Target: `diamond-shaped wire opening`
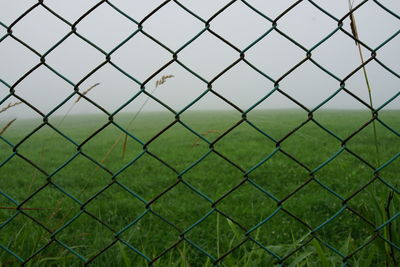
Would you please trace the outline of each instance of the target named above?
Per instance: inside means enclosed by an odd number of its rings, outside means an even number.
[[[154,258],[178,241],[180,232],[168,223],[150,212],[147,213],[147,214],[121,234],[120,237],[123,241],[129,244],[149,258]],[[136,257],[132,258],[132,262],[147,263],[143,257],[136,253]],[[125,244],[127,250],[129,249]]]
[[[95,106],[84,99],[80,99],[78,103],[74,103],[79,97],[73,97],[60,108],[50,116],[49,121],[53,127],[57,128],[61,132],[75,142],[79,144],[84,141],[97,130],[103,126],[108,122],[108,116],[105,114],[99,114],[101,111]]]
[[[9,25],[22,14],[31,7],[38,2],[34,0],[27,0],[29,1],[19,2],[11,2],[13,3],[1,2],[0,5],[0,13],[1,21],[7,25]]]
[[[237,189],[230,193],[225,197],[217,203],[217,208],[248,229],[256,224],[269,215],[277,208],[276,201],[275,201],[257,188],[253,185],[247,182],[238,187]]]
[[[337,22],[319,10],[307,1],[305,2],[303,1],[283,16],[278,22],[278,29],[282,31],[289,36],[305,47],[310,48],[317,43],[330,34],[333,30],[337,28]]]
[[[81,155],[79,155],[71,161],[63,168],[55,174],[52,178],[52,182],[70,194],[74,197],[83,202],[87,200],[103,188],[107,186],[111,182],[111,178],[112,174],[103,169],[87,158]],[[81,171],[76,172],[77,168]]]
[[[88,155],[98,162],[104,165],[111,170],[116,171],[120,169],[124,166],[130,162],[140,154],[143,150],[142,145],[132,138],[128,136],[126,140],[126,147],[124,147],[123,141],[125,134],[119,129],[113,125],[109,125],[87,141],[87,143],[82,146],[83,151]],[[116,143],[117,140],[121,142]],[[113,145],[117,143],[117,146]]]
[[[158,195],[154,201],[151,205],[151,208],[166,219],[181,229],[185,229],[189,227],[196,222],[205,214],[211,209],[211,203],[209,202],[198,194],[192,189],[185,185],[181,182],[168,191],[161,195]],[[191,205],[187,205],[187,203],[191,202]]]
[[[208,32],[205,32],[178,54],[179,61],[186,65],[186,66],[205,79],[210,80],[217,76],[220,73],[239,58],[239,53],[221,40]]]
[[[191,103],[196,99],[207,89],[207,85],[202,81],[176,63],[173,63],[166,68],[159,74],[149,81],[146,86],[148,92],[153,92],[152,95],[171,108],[176,111],[180,111]],[[167,77],[172,74],[174,76],[163,80],[162,76]],[[164,81],[162,85],[157,85],[157,81]]]
[[[18,148],[18,152],[24,156],[30,159],[44,170],[50,173],[55,170],[69,160],[76,152],[76,146],[70,142],[65,138],[47,126],[43,126],[42,128],[37,131],[22,143]],[[53,156],[48,157],[49,153]]]
[[[367,77],[370,85],[373,106],[376,108],[382,105],[394,95],[399,92],[398,84],[400,79],[389,72],[377,63],[373,61],[366,66]],[[368,86],[366,84],[363,69],[360,69],[347,80],[345,87],[354,94],[361,99],[366,103],[370,103]],[[398,109],[400,106],[398,104]]]
[[[177,173],[172,170],[166,165],[161,162],[149,154],[146,153],[141,157],[133,164],[117,176],[117,181],[124,185],[134,192],[147,201],[149,201],[168,188],[172,184],[176,181],[177,177]]]
[[[65,224],[69,220],[77,213],[80,211],[79,205],[65,194],[60,191],[60,189],[52,185],[48,185],[23,204],[22,208],[24,212],[42,224],[50,230],[55,231]]]
[[[292,214],[300,219],[314,229],[322,224],[331,218],[334,214],[338,212],[342,206],[341,200],[333,194],[324,188],[315,181],[312,181],[305,186],[299,189],[296,193],[286,200],[283,204],[284,208]],[[314,216],[310,216],[311,213]]]
[[[31,47],[40,53],[44,53],[48,50],[66,35],[70,30],[70,26],[49,12],[45,9],[41,7],[36,7],[19,21],[13,28],[13,35],[14,35],[26,43]]]
[[[74,34],[66,39],[46,56],[46,63],[60,73],[65,77],[73,82],[77,83],[100,64],[105,61],[105,56],[91,45]]]
[[[209,140],[213,140],[241,119],[242,114],[230,104],[225,101],[212,92],[208,92],[204,95],[180,115],[181,121],[187,125],[192,129],[205,137]]]
[[[283,141],[281,145],[284,150],[307,166],[312,169],[315,168],[327,160],[335,154],[339,150],[340,146],[340,141],[325,131],[313,122],[309,121],[303,126]]]
[[[72,223],[69,224],[59,232],[57,233],[56,238],[67,246],[75,250],[77,253],[86,258],[93,256],[96,252],[110,244],[114,239],[114,233],[109,229],[89,215],[82,213],[79,217],[75,218]]]
[[[0,237],[0,245],[4,246],[23,259],[27,258],[35,252],[35,251],[49,242],[50,242],[50,234],[42,227],[35,222],[30,219],[22,214],[18,214],[12,221],[10,221],[7,225],[1,229],[2,233]],[[0,256],[2,260],[2,264],[15,265],[18,263],[20,264],[14,256],[1,249]]]
[[[209,254],[215,258],[218,258],[240,243],[245,237],[245,231],[238,226],[228,218],[215,211],[209,216],[198,224],[188,232],[185,235],[188,239],[201,248]]]
[[[150,143],[148,147],[149,151],[154,154],[177,170],[182,171],[198,160],[202,156],[210,149],[207,144],[203,142],[197,146],[193,146],[193,143],[196,142],[197,136],[184,127],[180,124],[176,123],[155,139]]]
[[[366,107],[343,91],[341,91],[332,99],[325,105],[320,109],[313,113],[313,117],[317,123],[324,127],[343,140],[353,133],[363,125],[369,121],[372,117],[371,111]],[[340,103],[340,102],[344,103],[345,101],[355,109],[343,110],[330,108]]]
[[[393,34],[397,32],[400,26],[400,19],[396,18],[373,2],[366,2],[359,8],[353,13],[356,21],[357,29],[360,39],[370,47],[376,47],[386,40]],[[348,28],[349,32],[352,31]]]
[[[12,38],[9,37],[0,42],[0,58],[2,59],[2,63],[0,66],[1,79],[11,85],[14,83],[36,65],[39,63],[39,58],[32,52],[27,48]]]
[[[120,230],[127,225],[142,213],[144,212],[145,208],[145,204],[136,198],[124,188],[116,184],[114,184],[103,191],[93,199],[85,206],[85,210],[97,218],[110,227],[116,232]]]
[[[317,232],[319,238],[320,238],[325,242],[345,255],[349,254],[359,247],[365,243],[365,238],[374,235],[374,228],[369,224],[353,213],[347,210],[346,210],[322,228]]]
[[[54,0],[46,0],[45,5],[52,9],[54,12],[58,14],[71,23],[73,23],[79,18],[87,11],[96,4],[96,1],[90,0],[92,1],[85,1],[78,5],[72,2],[66,2]]]
[[[99,84],[86,93],[85,96],[92,100],[110,113],[114,111],[139,92],[140,88],[136,82],[129,78],[108,63],[93,74],[79,86],[79,87],[82,94],[96,84]],[[87,102],[82,99],[79,101]]]
[[[138,33],[112,54],[111,61],[123,70],[142,82],[144,81],[168,62],[172,59],[171,54],[164,48],[143,34],[142,33]]]
[[[184,44],[198,34],[204,27],[203,23],[180,7],[176,4],[171,2],[164,6],[143,23],[143,29],[144,31],[174,51],[180,48]],[[174,19],[170,19],[173,13]],[[171,33],[173,28],[173,35]]]
[[[341,31],[338,31],[332,36],[315,49],[312,53],[312,58],[320,65],[341,79],[345,78],[348,75],[354,70],[361,65],[361,62],[358,49],[356,45],[354,40]],[[369,52],[363,48],[362,49],[365,61],[369,58],[370,52]]]
[[[1,190],[17,201],[22,201],[24,200],[43,185],[46,183],[46,176],[26,161],[18,156],[13,156],[6,164],[1,167],[2,171],[0,172],[0,176]]]
[[[399,76],[400,70],[400,68],[397,63],[399,59],[395,51],[396,51],[397,46],[398,48],[400,44],[400,36],[398,35],[393,39],[391,40],[387,43],[381,48],[377,51],[377,59],[381,61],[384,64],[391,70],[398,74]]]
[[[250,180],[251,179],[265,190],[269,192],[279,199],[281,199],[285,197],[309,179],[308,171],[298,163],[292,159],[282,153],[279,153],[275,155],[264,164],[260,166],[249,175]]]
[[[292,113],[296,112],[301,115],[300,109],[303,109],[299,103],[296,103],[294,99],[289,99],[290,96],[286,96],[287,94],[283,92],[278,91],[280,87],[271,87],[266,90],[264,95],[252,108],[248,112],[251,118],[253,113],[259,115],[263,113],[267,114],[267,112],[272,115],[273,114],[276,116],[280,116],[280,114],[287,116],[287,113]]]
[[[211,29],[228,41],[240,49],[244,49],[263,34],[271,27],[271,23],[267,20],[249,8],[240,1],[236,1],[216,17],[211,23]],[[238,18],[246,18],[245,20]]]
[[[253,167],[275,150],[275,143],[246,123],[243,122],[214,144],[215,149],[227,157],[236,164],[247,170]]]
[[[360,188],[365,185],[371,180],[374,175],[374,170],[363,162],[345,150],[343,153],[342,153],[332,161],[324,167],[318,171],[317,175],[319,180],[337,193],[344,198],[350,197],[354,193]]]
[[[147,142],[148,141],[169,125],[174,122],[175,118],[174,114],[170,112],[161,111],[159,110],[165,108],[152,99],[147,97],[148,96],[144,94],[142,94],[128,105],[122,112],[117,114],[114,121],[124,129],[136,137],[143,142]],[[141,110],[141,108],[144,104],[144,106]]]
[[[355,153],[369,162],[374,166],[380,165],[389,160],[399,152],[400,140],[399,136],[390,131],[379,123],[376,122],[375,125],[377,141],[375,138],[375,132],[373,123],[371,123],[359,132],[347,142],[347,147]]]
[[[398,194],[380,180],[377,179],[372,182],[363,190],[358,193],[352,198],[348,202],[348,206],[354,210],[360,215],[373,224],[377,228],[382,225],[390,218],[398,213],[399,209],[399,203]],[[397,228],[399,223],[395,219],[394,223],[397,223]],[[381,230],[382,235],[383,234],[383,230]],[[380,178],[384,180],[384,177]]]
[[[48,69],[42,66],[37,69],[33,72],[14,88],[15,90],[15,94],[22,98],[43,113],[47,114],[68,97],[73,91],[73,87],[65,81]]]
[[[120,14],[107,4],[103,3],[81,21],[77,25],[77,32],[97,45],[107,52],[111,50],[119,44],[132,33],[137,29],[137,25]]]
[[[264,37],[250,49],[246,53],[246,59],[256,67],[271,77],[276,80],[285,74],[289,70],[305,58],[305,52],[300,48],[284,37],[276,31],[273,31]]]
[[[235,186],[240,183],[243,178],[243,172],[223,158],[216,153],[212,153],[202,160],[201,162],[184,174],[184,180],[188,182],[192,185],[197,189],[206,195],[210,198],[215,201],[225,193]]]
[[[267,254],[266,256],[269,261],[276,259],[271,253],[283,257],[287,255],[303,244],[304,240],[308,238],[309,229],[300,221],[294,218],[283,210],[280,210],[271,214],[259,221],[258,227],[253,230],[250,235],[252,239],[258,242],[268,249],[270,254],[259,247],[257,247]],[[264,222],[264,224],[259,225],[259,224]],[[253,225],[254,228],[257,225]]]
[[[273,83],[265,77],[260,74],[243,62],[240,62],[232,68],[217,80],[213,84],[213,89],[234,104],[243,109],[247,109],[256,103],[270,91],[273,87]]]
[[[307,119],[307,113],[304,111],[299,109],[297,105],[279,92],[275,92],[271,95],[258,106],[254,109],[248,113],[247,117],[250,123],[256,127],[276,140],[282,138],[289,132],[300,124]],[[273,105],[281,105],[296,105],[292,106],[298,109],[272,109],[277,107]]]
[[[338,81],[317,67],[311,62],[307,61],[293,71],[280,82],[280,89],[287,94],[306,107],[311,109],[317,106],[335,92],[340,86]]]

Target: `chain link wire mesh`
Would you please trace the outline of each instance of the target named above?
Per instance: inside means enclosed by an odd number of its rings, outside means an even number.
[[[150,266],[159,262],[175,249],[183,244],[203,257],[203,264],[220,265],[244,246],[250,245],[273,258],[274,264],[285,266],[293,263],[293,259],[308,245],[315,244],[317,254],[323,249],[341,259],[342,264],[352,266],[352,260],[372,243],[379,241],[385,248],[390,256],[385,263],[393,266],[399,262],[400,239],[393,237],[391,226],[399,220],[400,210],[390,208],[379,224],[366,216],[350,203],[375,182],[390,190],[389,200],[400,193],[398,186],[386,180],[381,172],[400,158],[399,152],[383,162],[371,162],[349,148],[347,144],[365,129],[373,124],[380,125],[399,138],[400,134],[394,126],[380,119],[379,112],[399,97],[400,91],[376,108],[355,94],[346,85],[346,81],[373,61],[399,80],[400,75],[379,59],[379,52],[399,34],[399,30],[377,46],[370,47],[351,31],[345,29],[345,22],[368,2],[372,3],[388,16],[400,21],[400,15],[389,9],[380,1],[362,1],[342,17],[336,17],[312,0],[300,0],[295,2],[275,18],[271,18],[245,0],[232,0],[207,19],[202,18],[179,1],[166,0],[139,21],[125,13],[110,1],[100,1],[74,22],[69,21],[49,7],[44,0],[39,0],[9,25],[0,23],[6,33],[0,37],[0,43],[12,39],[37,56],[37,64],[11,84],[0,78],[0,82],[10,91],[0,102],[4,106],[13,97],[41,116],[42,122],[15,144],[0,134],[0,141],[7,146],[5,159],[0,162],[0,173],[11,163],[13,159],[18,157],[44,176],[42,185],[21,201],[17,201],[12,191],[6,191],[0,184],[0,194],[10,203],[7,217],[1,217],[0,234],[17,237],[20,233],[19,228],[12,232],[6,228],[18,219],[28,221],[43,232],[47,239],[37,236],[40,247],[22,257],[12,244],[2,243],[0,249],[14,260],[10,263],[28,265],[47,254],[48,248],[55,245],[63,249],[61,255],[49,255],[61,261],[63,257],[77,259],[81,265],[101,264],[96,260],[116,246],[125,248],[118,253],[123,254],[127,251],[139,256]],[[149,82],[160,75],[170,64],[178,64],[204,83],[206,90],[183,109],[176,111],[152,94],[148,88]],[[244,63],[274,85],[272,90],[245,111],[214,89],[213,84],[239,63]],[[226,49],[233,49],[237,54],[237,58],[212,79],[206,79],[181,62],[178,55],[207,32],[226,44]],[[174,120],[148,140],[143,141],[113,118],[124,108],[140,96],[146,96],[162,105],[174,115]],[[204,25],[203,29],[176,50],[171,49],[146,31],[146,22],[169,4],[175,5]],[[337,81],[337,90],[313,109],[308,108],[280,87],[281,83],[293,72],[307,62],[312,64]],[[140,87],[140,91],[112,112],[108,111],[86,94],[82,84],[105,65],[113,67]],[[170,54],[170,60],[144,80],[138,79],[113,62],[113,54],[130,41],[140,33]],[[137,29],[108,53],[78,31],[81,21],[91,16],[94,11],[105,4],[130,21]],[[241,119],[222,132],[212,141],[181,119],[182,114],[206,95],[213,95],[240,113]],[[308,50],[280,28],[280,21],[301,2],[308,2],[317,10],[336,23],[337,27]],[[249,114],[273,94],[278,94],[290,100],[307,113],[308,117],[278,140],[249,119]],[[104,60],[76,83],[63,76],[62,70],[56,71],[45,59],[70,36],[75,36],[103,55]],[[260,40],[268,39],[271,33],[276,33],[292,43],[303,53],[303,58],[278,78],[274,79],[247,59],[246,55]],[[240,2],[256,16],[261,16],[271,27],[242,50],[212,29],[213,21],[223,14],[228,13],[234,2]],[[316,119],[313,114],[339,93],[344,93],[370,110],[371,118],[344,139]],[[85,140],[79,142],[70,137],[49,120],[53,114],[69,101],[77,97],[84,99],[108,117],[108,122],[86,136]],[[19,94],[17,86],[40,67],[45,67],[57,76],[71,85],[73,89],[63,101],[46,114]],[[236,161],[223,154],[216,145],[242,124],[248,125],[274,144],[275,149],[254,166],[245,169]],[[340,31],[369,52],[365,60],[342,79],[322,66],[313,57],[313,52]],[[207,152],[180,172],[168,163],[166,158],[153,152],[150,145],[160,139],[175,125],[181,125],[208,147]],[[14,35],[13,30],[29,14],[41,7],[70,28],[69,32],[44,53],[38,52],[28,43]],[[128,139],[141,147],[141,152],[117,171],[110,170],[105,163],[98,160],[85,150],[86,144],[106,130],[110,126],[116,126]],[[304,160],[289,153],[282,145],[305,126],[313,123],[337,141],[337,151],[317,167],[311,168]],[[211,198],[204,192],[190,183],[185,177],[195,167],[207,159],[212,154],[241,173],[241,180],[216,198]],[[49,172],[34,159],[20,151],[20,147],[47,125],[54,133],[75,147],[74,155],[57,167],[55,171]],[[78,156],[86,159],[103,171],[108,178],[108,183],[89,197],[83,200],[59,185],[54,176],[72,163]],[[284,157],[307,173],[309,178],[283,197],[276,196],[252,178],[253,173],[279,155]],[[121,182],[119,178],[129,166],[139,165],[142,156],[149,156],[174,174],[175,182],[166,185],[150,199]],[[311,183],[341,203],[334,213],[317,226],[312,226],[303,218],[298,216],[284,204]],[[272,212],[249,227],[244,225],[220,208],[221,203],[247,185],[274,203],[275,207]],[[369,176],[359,188],[344,196],[319,179],[319,173],[344,152],[349,154],[368,170]],[[179,186],[183,186],[194,195],[193,202],[200,198],[208,203],[207,211],[195,222],[183,229],[167,216],[159,213],[152,207]],[[140,201],[143,210],[127,223],[115,229],[101,214],[93,213],[88,207],[104,193],[116,187],[129,195],[129,201]],[[48,188],[55,190],[58,197],[66,197],[79,207],[64,224],[51,227],[42,222],[40,217],[34,216],[29,207],[33,198]],[[218,214],[221,221],[227,219],[241,240],[219,254],[212,253],[199,241],[192,240],[189,235],[211,216]],[[305,229],[307,233],[301,241],[283,251],[278,251],[260,241],[256,232],[282,213]],[[85,214],[92,221],[100,225],[111,235],[111,240],[89,256],[79,252],[79,240],[76,246],[63,241],[60,237]],[[176,240],[154,256],[143,250],[141,246],[134,244],[124,234],[150,216],[158,217],[160,225],[168,228]],[[345,253],[327,241],[321,233],[327,228],[337,223],[336,219],[346,214],[366,225],[369,233],[358,247]],[[22,248],[28,244],[20,243],[15,246]],[[148,236],[144,235],[142,242],[146,243]],[[375,262],[377,267],[383,262]]]

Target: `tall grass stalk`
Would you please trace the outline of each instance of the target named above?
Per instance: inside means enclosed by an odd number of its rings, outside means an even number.
[[[372,91],[367,72],[365,65],[365,62],[360,42],[358,41],[359,39],[357,25],[353,11],[353,6],[354,2],[348,1],[349,5],[351,26],[352,33],[355,38],[355,42],[358,49],[359,56],[361,61],[364,79],[367,87],[369,99],[369,103],[371,107],[371,113],[374,117],[374,111],[372,95]],[[375,186],[373,184],[373,188],[372,199],[374,200],[375,208],[375,218],[379,214],[382,221],[382,223],[390,219],[390,204],[392,200],[393,196],[393,191],[389,191],[386,203],[387,203],[386,208],[383,202],[379,200]],[[380,156],[377,133],[376,124],[375,119],[372,122],[373,127],[374,143],[376,154],[376,162],[378,168],[381,163]],[[388,259],[391,259],[393,264],[397,265],[396,259],[394,253],[394,247],[386,242],[384,244],[384,251]],[[393,238],[393,233],[392,222],[390,222],[388,226],[383,229],[383,234],[385,238],[392,242]],[[378,218],[376,218],[376,222],[380,222]],[[399,234],[398,232],[394,234]]]
[[[361,63],[362,63],[362,67],[364,79],[367,87],[369,99],[369,103],[371,107],[371,112],[372,116],[374,116],[374,112],[372,95],[372,91],[367,72],[365,65],[365,62],[360,42],[358,41],[359,39],[358,31],[356,22],[355,17],[352,11],[353,9],[354,0],[352,2],[349,0],[348,3],[349,3],[350,19],[351,23],[350,24],[353,35],[354,36],[356,40],[355,41],[357,48],[358,46],[358,51]],[[376,161],[378,167],[380,164],[380,156],[378,142],[376,126],[375,120],[372,121],[373,126],[373,130],[375,146],[376,154]]]

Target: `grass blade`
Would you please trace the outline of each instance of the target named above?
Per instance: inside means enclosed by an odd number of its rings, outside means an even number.
[[[325,252],[316,239],[315,238],[312,242],[312,243],[315,248],[321,262],[321,266],[325,267],[329,267],[332,265],[330,265],[327,257]]]

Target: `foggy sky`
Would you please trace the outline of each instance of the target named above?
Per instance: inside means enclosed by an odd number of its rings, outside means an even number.
[[[171,1],[143,23],[143,30],[174,52],[204,29],[205,24],[188,13]],[[207,31],[178,53],[178,60],[207,81],[211,81],[220,72],[239,58],[239,53]],[[172,54],[140,32],[111,55],[111,61],[141,83],[172,59]],[[254,12],[241,1],[237,1],[209,23],[211,29],[240,49],[247,47],[272,27],[271,22]],[[107,53],[138,29],[137,25],[114,10],[106,2],[77,24],[77,32]],[[244,63],[240,62],[211,84],[214,90],[245,111],[274,88],[274,84]],[[245,59],[275,80],[306,57],[306,53],[273,30],[245,53]],[[337,22],[320,11],[306,0],[277,21],[277,28],[294,39],[308,50],[337,28]],[[74,84],[78,82],[97,66],[105,61],[105,56],[73,34],[46,56],[46,63]],[[311,109],[335,92],[341,84],[310,62],[306,62],[279,83],[281,90]],[[71,27],[39,5],[12,28],[13,34],[42,55],[71,31]],[[96,83],[101,83],[86,95],[111,113],[140,91],[140,86],[108,63],[79,85],[81,92]],[[46,67],[41,66],[15,87],[16,94],[32,104],[45,114],[49,112],[73,92],[73,86],[57,76]],[[207,83],[193,75],[177,63],[173,63],[146,84],[146,89],[149,93],[154,89],[156,80],[163,75],[171,74],[175,76],[157,89],[153,95],[178,112],[207,89]],[[313,59],[340,79],[345,77],[361,64],[355,41],[339,31],[312,52]],[[400,29],[400,21],[382,9],[372,0],[355,12],[360,40],[374,49]],[[0,79],[11,85],[40,61],[39,57],[10,37],[6,37],[0,44]],[[400,80],[372,60],[367,66],[375,108],[400,91]],[[83,14],[100,1],[44,0],[45,4],[72,24]],[[144,1],[114,0],[111,3],[138,22],[159,5],[162,1],[148,0]],[[0,0],[0,21],[7,26],[38,1],[12,1]],[[397,36],[377,52],[377,58],[394,71],[400,74],[400,36]],[[179,2],[206,21],[229,1],[216,0],[186,1]],[[295,1],[248,0],[247,2],[273,20]],[[342,91],[322,108],[366,109],[363,105]],[[368,103],[368,96],[363,74],[361,70],[346,81],[346,88]],[[296,104],[281,94],[275,92],[256,109],[299,108]],[[211,109],[234,109],[210,92],[188,110]],[[348,0],[320,0],[315,2],[339,19],[348,12]],[[1,115],[0,119],[11,117],[38,116],[26,105],[20,105]],[[97,113],[102,111],[83,99],[73,108],[72,113]],[[136,111],[141,105],[147,96],[141,95],[121,111]],[[395,0],[379,1],[395,13],[400,15],[400,2]],[[63,115],[77,98],[75,95],[54,114]],[[167,110],[151,99],[144,110]],[[9,89],[0,82],[0,101],[9,94]],[[399,97],[385,108],[400,109]],[[350,32],[349,19],[345,19],[343,28]],[[8,98],[0,107],[19,100]],[[0,38],[7,33],[7,29],[0,26]],[[370,52],[363,49],[365,59],[370,58]]]

